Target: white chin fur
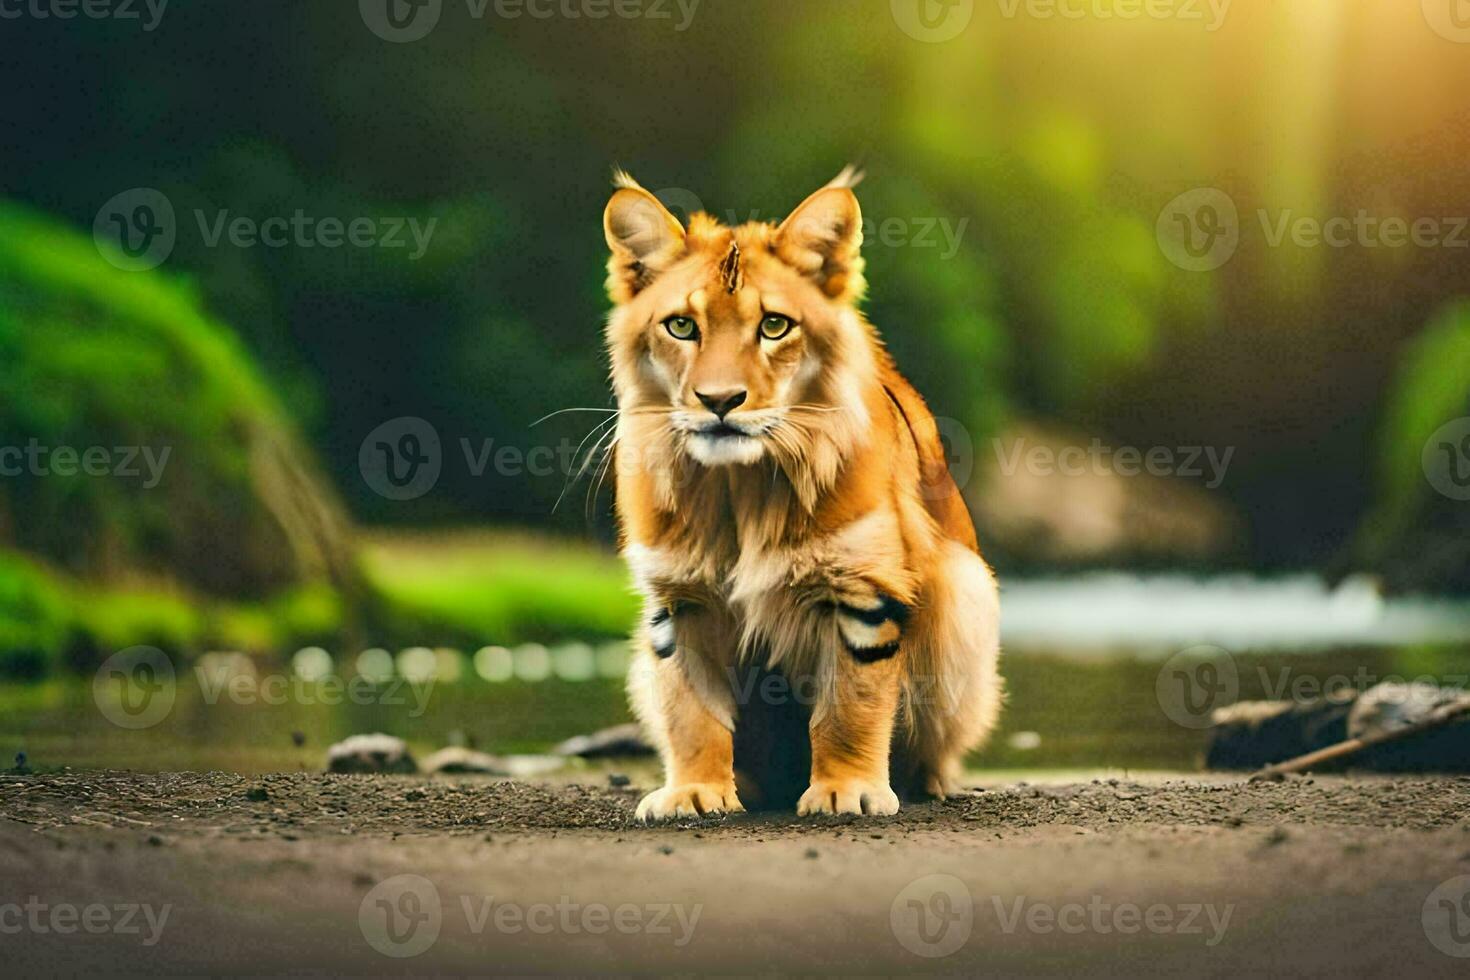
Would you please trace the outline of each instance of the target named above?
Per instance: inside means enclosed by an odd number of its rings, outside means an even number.
[[[717,437],[695,434],[689,438],[688,445],[689,454],[697,462],[704,466],[749,465],[758,462],[764,453],[764,447],[759,439],[745,436],[729,436]]]

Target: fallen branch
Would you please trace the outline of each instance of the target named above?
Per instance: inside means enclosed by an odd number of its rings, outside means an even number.
[[[1369,748],[1417,735],[1440,728],[1470,712],[1470,700],[1462,700],[1437,709],[1421,721],[1399,728],[1369,736],[1349,739],[1331,746],[1261,769],[1250,777],[1251,782],[1281,779],[1285,774],[1307,771],[1322,764],[1353,756]]]

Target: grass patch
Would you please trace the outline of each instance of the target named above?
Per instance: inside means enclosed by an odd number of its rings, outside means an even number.
[[[502,535],[479,531],[434,534],[370,536],[361,553],[365,576],[385,604],[392,632],[414,636],[417,643],[511,643],[565,639],[604,639],[625,636],[637,616],[638,603],[620,558],[576,543],[528,535]]]

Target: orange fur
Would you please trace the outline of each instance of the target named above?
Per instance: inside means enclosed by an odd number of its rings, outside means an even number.
[[[738,808],[730,737],[753,696],[735,681],[737,668],[752,662],[810,682],[810,784],[798,812],[895,812],[899,803],[891,785],[940,796],[955,789],[963,757],[993,729],[1002,699],[998,671],[998,603],[993,576],[978,555],[973,525],[949,473],[933,417],[856,307],[864,288],[856,173],[848,172],[809,197],[779,226],[753,222],[732,229],[701,213],[685,229],[653,197],[622,173],[604,216],[613,311],[606,330],[619,413],[613,450],[623,548],[646,604],[630,687],[634,708],[660,746],[668,782],[639,806],[644,819]],[[890,756],[905,760],[905,772],[890,774]]]

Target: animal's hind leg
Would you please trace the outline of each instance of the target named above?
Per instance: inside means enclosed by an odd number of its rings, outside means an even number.
[[[929,600],[909,625],[911,638],[900,729],[895,734],[895,786],[908,797],[930,796],[942,798],[958,791],[966,754],[983,744],[996,726],[1004,697],[999,668],[999,596],[993,575],[979,556],[956,542],[944,545],[943,569],[931,584]]]

